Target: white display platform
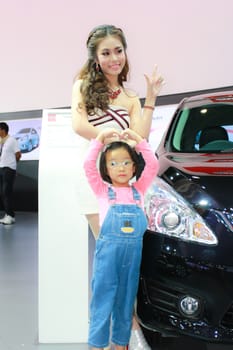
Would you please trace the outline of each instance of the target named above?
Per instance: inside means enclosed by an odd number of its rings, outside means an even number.
[[[78,183],[76,168],[78,164],[77,153],[76,136],[72,129],[71,122],[71,113],[70,109],[43,110],[40,149],[39,174],[39,282],[39,343],[86,343],[88,328],[88,226],[84,217],[78,214],[76,190]]]

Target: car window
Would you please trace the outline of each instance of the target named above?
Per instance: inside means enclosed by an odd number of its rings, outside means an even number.
[[[181,142],[184,128],[187,122],[189,115],[189,109],[184,109],[178,121],[178,123],[174,134],[173,141],[174,146],[177,150],[181,150]]]
[[[189,153],[202,152],[214,152],[229,151],[233,150],[233,103],[216,103],[204,104],[200,102],[195,104],[193,103],[185,105],[183,107],[177,115],[177,119],[174,124],[176,125],[173,131],[172,137],[170,138],[173,151]]]
[[[29,133],[30,132],[30,128],[25,128],[21,129],[18,133]]]

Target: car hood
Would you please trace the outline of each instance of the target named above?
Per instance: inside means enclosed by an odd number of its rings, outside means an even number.
[[[160,167],[159,176],[163,178],[179,193],[193,205],[197,207],[199,206],[201,201],[206,201],[207,207],[218,210],[232,210],[233,206],[233,154],[187,154],[167,153],[159,157]]]

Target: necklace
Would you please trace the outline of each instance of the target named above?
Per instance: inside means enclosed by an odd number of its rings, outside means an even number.
[[[121,88],[119,88],[115,90],[111,89],[109,89],[108,95],[110,99],[116,99],[121,92]]]

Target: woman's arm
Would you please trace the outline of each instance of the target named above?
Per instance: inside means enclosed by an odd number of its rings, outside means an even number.
[[[81,80],[76,80],[73,86],[72,93],[71,113],[72,111],[72,126],[75,132],[81,136],[89,140],[92,139],[96,138],[98,134],[98,128],[91,125],[88,120],[88,116],[84,105],[83,104],[82,96],[80,91],[80,87],[82,82]]]
[[[150,79],[146,74],[145,77],[147,86],[147,90],[145,102],[143,110],[142,113],[140,101],[138,97],[134,98],[133,104],[132,108],[130,112],[130,128],[134,130],[144,138],[148,139],[149,137],[152,121],[153,112],[156,99],[160,91],[163,84],[163,78],[157,74],[157,66],[155,66],[154,70]]]

